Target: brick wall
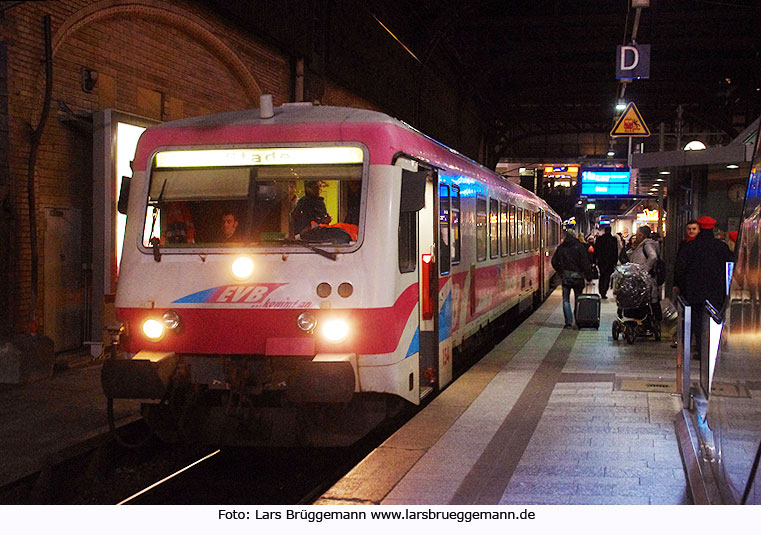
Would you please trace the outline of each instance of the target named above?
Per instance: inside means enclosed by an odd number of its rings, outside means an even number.
[[[53,83],[51,110],[43,134],[36,165],[37,225],[40,256],[44,250],[43,206],[73,207],[82,210],[84,263],[90,261],[92,206],[92,134],[86,120],[91,112],[108,108],[161,121],[203,114],[257,107],[259,93],[272,93],[275,105],[289,100],[291,91],[290,59],[283,54],[224,22],[195,4],[178,1],[143,0],[139,2],[64,0],[23,3],[6,11],[0,21],[0,40],[7,48],[8,98],[7,163],[13,209],[13,227],[6,235],[14,236],[11,254],[15,260],[8,278],[15,291],[9,314],[14,330],[25,331],[31,316],[29,222],[26,187],[30,129],[39,123],[44,93],[44,52],[43,15],[51,14],[53,43]],[[326,80],[321,97],[321,103],[378,109],[375,105]],[[38,323],[42,323],[44,262],[41,257],[36,314]],[[91,92],[82,88],[82,70],[98,73]]]

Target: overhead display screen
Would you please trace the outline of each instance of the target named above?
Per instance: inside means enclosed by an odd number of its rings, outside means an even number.
[[[581,195],[592,196],[615,196],[628,195],[631,173],[630,168],[591,168],[581,170]]]

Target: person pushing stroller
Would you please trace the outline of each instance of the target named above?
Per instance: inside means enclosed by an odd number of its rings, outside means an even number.
[[[656,320],[651,299],[653,279],[643,265],[632,263],[617,266],[614,276],[613,289],[616,297],[617,311],[617,316],[612,325],[612,338],[617,341],[621,334],[629,344],[633,344],[638,335],[653,334],[656,341],[660,340],[660,322]]]

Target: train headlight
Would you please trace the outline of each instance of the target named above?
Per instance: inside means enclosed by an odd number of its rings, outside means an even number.
[[[250,257],[240,256],[233,262],[231,267],[233,276],[240,280],[244,280],[249,278],[252,274],[254,269],[254,265],[253,261]]]
[[[316,318],[314,316],[311,312],[305,311],[300,314],[297,319],[297,326],[302,330],[308,332],[312,332],[317,324]]]
[[[153,341],[157,341],[161,339],[164,333],[164,325],[158,320],[150,318],[144,321],[142,325],[142,330],[146,337]]]
[[[349,327],[346,321],[339,319],[333,319],[325,322],[321,330],[322,336],[329,341],[338,343],[344,341],[347,337],[349,333]]]
[[[169,310],[162,316],[162,320],[165,328],[172,330],[177,329],[180,325],[180,318],[178,314],[173,310]]]

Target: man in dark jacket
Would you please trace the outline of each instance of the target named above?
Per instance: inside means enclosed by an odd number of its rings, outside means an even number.
[[[700,354],[700,338],[702,330],[702,318],[706,299],[718,310],[722,310],[726,294],[726,263],[734,260],[733,256],[726,243],[714,237],[712,230],[716,222],[712,217],[704,216],[697,220],[700,232],[694,240],[684,245],[677,257],[674,273],[674,283],[678,292],[682,297],[692,308],[691,328],[698,342],[698,359]]]
[[[551,260],[551,264],[562,280],[563,308],[565,323],[565,328],[572,328],[573,322],[573,311],[570,304],[570,292],[574,290],[574,304],[585,287],[585,280],[592,281],[591,265],[588,257],[587,246],[579,241],[573,231],[567,231],[565,239],[557,248]]]
[[[618,255],[618,241],[612,236],[610,224],[603,226],[603,234],[597,237],[594,248],[595,260],[600,272],[599,285],[600,294],[602,299],[607,299],[607,292],[609,288],[610,279],[617,263]]]
[[[305,181],[305,196],[299,199],[291,215],[294,223],[294,233],[299,234],[310,229],[313,222],[317,224],[329,224],[332,218],[327,211],[324,199],[320,194],[323,185],[321,181],[317,180]]]

